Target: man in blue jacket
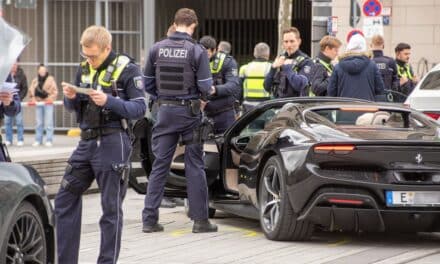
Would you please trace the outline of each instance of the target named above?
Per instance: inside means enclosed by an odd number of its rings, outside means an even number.
[[[328,96],[339,97],[345,97],[363,99],[373,101],[375,101],[375,96],[383,94],[384,88],[382,77],[375,63],[370,60],[365,39],[359,33],[350,38],[346,53],[340,57],[340,61],[336,66],[330,78],[329,85],[327,91]]]
[[[75,112],[81,131],[81,139],[69,160],[60,188],[55,200],[55,214],[57,222],[58,263],[78,263],[82,208],[82,195],[92,183],[96,179],[101,192],[101,203],[103,214],[100,221],[101,237],[101,244],[97,263],[117,263],[120,248],[123,218],[122,204],[126,193],[128,164],[131,150],[131,144],[127,130],[128,120],[139,119],[143,117],[146,110],[143,77],[139,67],[127,56],[117,54],[111,49],[112,37],[108,30],[100,26],[90,26],[83,33],[81,37],[81,54],[85,60],[79,65],[76,76],[75,85],[84,88],[86,94],[80,93],[70,85],[63,83],[64,103],[66,109]]]
[[[309,82],[311,78],[311,71],[313,66],[313,62],[308,55],[303,52],[299,49],[301,42],[300,33],[298,29],[294,27],[283,30],[283,48],[285,51],[282,55],[276,58],[272,65],[272,67],[265,78],[264,85],[264,89],[268,92],[273,93],[275,97],[282,98],[287,97],[308,96],[310,87]]]
[[[3,121],[2,120],[5,115],[11,117],[12,117],[19,113],[21,109],[19,95],[18,97],[18,93],[0,92],[0,121]],[[2,150],[1,152],[0,150],[0,161],[5,161],[6,159],[5,155]],[[0,144],[1,142],[1,136],[0,134]]]
[[[204,109],[206,115],[214,121],[214,134],[224,133],[234,122],[236,113],[234,107],[236,101],[240,99],[241,91],[240,83],[238,75],[238,68],[237,63],[233,57],[222,51],[217,51],[216,40],[210,36],[205,36],[200,39],[200,44],[206,48],[208,56],[210,60],[210,68],[213,79],[213,86],[214,94],[207,97],[208,101]]]

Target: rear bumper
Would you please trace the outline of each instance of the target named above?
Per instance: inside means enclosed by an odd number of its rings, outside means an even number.
[[[429,232],[440,231],[440,208],[388,208],[380,207],[372,196],[363,194],[353,194],[329,192],[325,192],[317,197],[310,203],[299,217],[300,220],[306,219],[331,231],[339,230],[360,232],[358,231],[375,232],[393,231],[416,232]],[[358,201],[363,201],[362,205],[332,205],[327,202],[329,198],[348,199]]]
[[[330,178],[317,173],[311,174],[302,181],[286,186],[290,202],[295,212],[298,212],[299,220],[308,220],[329,230],[360,231],[376,232],[391,231],[420,232],[427,232],[440,231],[440,206],[432,207],[387,207],[386,202],[385,192],[389,190],[394,191],[431,191],[440,192],[440,184],[430,185],[416,185],[384,183],[379,181],[373,182],[355,177],[349,178],[339,176],[337,171]]]

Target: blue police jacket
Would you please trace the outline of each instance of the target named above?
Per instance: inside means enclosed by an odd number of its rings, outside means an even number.
[[[287,80],[286,95],[280,95],[280,91],[275,91],[279,93],[274,95],[277,97],[304,96],[307,95],[306,87],[308,86],[312,67],[313,67],[313,61],[309,57],[309,56],[300,50],[297,50],[294,54],[289,55],[285,52],[286,59],[291,59],[296,60],[303,56],[300,62],[296,65],[283,65],[278,69],[272,67],[268,74],[266,75],[264,83],[264,87],[267,92],[272,92],[273,85],[277,82],[282,84],[282,80],[275,80],[276,74],[279,70],[281,78],[286,78]]]
[[[373,50],[373,60],[376,64],[382,76],[384,83],[384,88],[389,90],[393,90],[397,91],[399,88],[399,78],[397,72],[397,67],[396,62],[393,58],[386,56],[383,55],[383,51],[381,50]]]
[[[133,120],[142,118],[145,114],[146,108],[143,77],[139,66],[131,61],[124,69],[116,82],[117,85],[119,98],[112,95],[111,91],[104,90],[108,95],[106,104],[102,107],[113,112],[123,118]],[[90,128],[81,117],[81,102],[88,101],[89,99],[88,95],[81,94],[77,93],[75,98],[73,99],[64,98],[64,104],[67,110],[76,112],[77,117],[77,121],[80,125],[81,130]],[[111,62],[118,56],[112,51],[106,59],[98,69],[94,77],[93,83],[95,83],[98,77],[100,72],[105,71]],[[81,83],[82,68],[80,65],[76,74],[75,85],[82,87],[85,85]],[[120,121],[115,120],[115,121],[104,122],[103,127],[121,127]]]
[[[155,43],[149,52],[149,55],[144,69],[145,81],[145,91],[151,95],[153,99],[185,100],[192,99],[198,99],[202,96],[207,96],[211,89],[213,83],[207,53],[205,48],[198,44],[194,43],[193,55],[188,58],[193,67],[196,83],[194,87],[190,87],[188,95],[170,96],[163,96],[165,95],[158,96],[158,91],[156,75],[156,66],[158,50],[163,47],[167,47],[168,38]],[[189,34],[177,31],[169,37],[169,39],[180,40],[187,40],[194,42]]]
[[[209,101],[205,108],[205,112],[209,115],[210,113],[219,112],[227,108],[230,109],[233,107],[235,101],[240,99],[241,93],[240,80],[238,74],[238,68],[237,63],[232,56],[227,55],[224,61],[221,69],[214,78],[214,80],[219,79],[223,80],[221,84],[214,84],[216,91],[214,95],[208,97]],[[212,59],[216,56],[214,56],[210,59]]]

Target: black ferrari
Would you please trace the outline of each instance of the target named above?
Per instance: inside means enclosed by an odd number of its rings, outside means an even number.
[[[55,263],[55,256],[56,248],[54,216],[52,211],[52,207],[45,191],[45,184],[36,171],[31,167],[10,162],[0,162],[0,263],[7,264],[27,263],[38,264]],[[7,153],[6,148],[3,144],[0,144],[0,151]]]
[[[421,113],[397,104],[379,103],[343,98],[290,98],[267,101],[244,115],[225,133],[204,145],[205,168],[209,186],[211,215],[218,209],[242,216],[260,220],[262,229],[267,238],[275,240],[307,240],[316,228],[332,231],[378,231],[431,232],[440,230],[440,126],[436,121]],[[144,194],[153,158],[150,147],[152,120],[149,116],[135,125],[136,137],[130,183],[140,193]],[[179,147],[175,154],[166,189],[166,196],[185,197],[186,180],[184,176],[183,147]]]

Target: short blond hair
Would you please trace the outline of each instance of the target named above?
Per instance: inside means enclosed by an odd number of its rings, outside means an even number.
[[[106,28],[101,26],[93,25],[85,29],[81,36],[80,42],[80,46],[81,45],[85,47],[90,47],[95,44],[102,49],[106,48],[107,46],[111,45],[112,41],[112,37],[110,33]]]
[[[380,35],[375,35],[372,37],[371,44],[376,47],[380,47],[384,46],[384,38]]]
[[[342,42],[338,39],[336,37],[327,35],[328,36],[325,36],[321,39],[319,45],[320,43],[320,51],[322,52],[324,51],[326,47],[329,47],[331,49],[335,48],[339,48],[342,44]]]

